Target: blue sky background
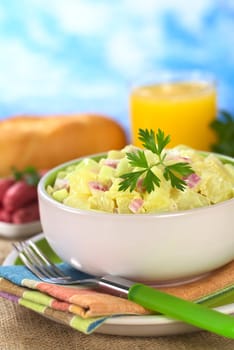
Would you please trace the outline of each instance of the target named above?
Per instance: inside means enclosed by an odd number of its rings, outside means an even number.
[[[128,128],[128,113],[127,98],[130,84],[136,76],[143,75],[145,71],[172,68],[199,68],[206,69],[215,74],[219,84],[219,107],[234,112],[234,0],[198,0],[194,1],[180,0],[120,0],[116,1],[102,0],[0,0],[0,119],[14,114],[29,113],[39,114],[81,112],[96,112],[108,114],[119,121]]]

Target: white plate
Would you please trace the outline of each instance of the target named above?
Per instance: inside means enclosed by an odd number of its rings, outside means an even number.
[[[32,235],[40,233],[42,229],[40,221],[35,221],[33,222],[21,224],[14,224],[2,222],[0,222],[0,237],[13,238],[17,238],[15,239],[22,238],[26,238],[32,236]]]
[[[167,317],[155,315],[155,316],[148,315],[146,316],[123,316],[109,319],[94,332],[98,333],[115,335],[134,336],[160,336],[187,333],[199,331],[199,329],[185,323],[167,318]],[[12,251],[7,257],[3,263],[3,265],[14,265],[18,254],[16,251]],[[228,314],[234,314],[234,303],[215,308],[223,313]],[[33,238],[33,241],[37,241],[45,237],[42,233]]]

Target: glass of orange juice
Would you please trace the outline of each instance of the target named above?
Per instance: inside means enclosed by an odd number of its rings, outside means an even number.
[[[170,148],[180,144],[187,145],[196,149],[209,151],[211,146],[215,141],[215,135],[213,130],[211,129],[210,124],[216,117],[217,113],[217,99],[216,86],[214,78],[210,73],[195,71],[186,72],[161,72],[142,79],[137,83],[133,87],[130,94],[130,111],[131,133],[132,143],[137,146],[141,146],[138,136],[138,132],[139,128],[156,130],[159,128],[171,136]]]

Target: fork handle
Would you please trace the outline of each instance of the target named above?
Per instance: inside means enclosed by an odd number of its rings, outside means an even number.
[[[197,327],[229,338],[234,339],[234,317],[230,315],[227,315],[199,304],[184,300],[152,288],[142,284],[134,284],[129,288],[128,295],[128,299],[133,301],[143,306],[148,309],[160,312],[167,316],[180,320],[193,325]]]

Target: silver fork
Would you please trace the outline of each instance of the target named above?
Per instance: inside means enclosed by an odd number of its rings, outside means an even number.
[[[14,247],[18,252],[21,259],[25,266],[36,276],[41,280],[48,283],[64,285],[81,285],[93,287],[98,287],[102,290],[113,295],[122,296],[126,296],[130,287],[135,283],[122,278],[114,276],[108,275],[98,278],[75,279],[72,277],[67,275],[59,268],[47,258],[32,240],[26,240],[28,241],[23,241],[12,243]]]
[[[123,296],[143,306],[148,309],[160,312],[170,317],[186,322],[195,326],[229,338],[234,339],[234,317],[224,314],[215,310],[207,308],[205,306],[193,303],[141,284],[137,283],[115,276],[108,275],[98,278],[75,280],[71,277],[66,275],[46,257],[32,241],[19,242],[13,244],[27,268],[41,280],[54,284],[67,285],[75,284],[78,285],[90,285],[95,286],[112,295]]]

